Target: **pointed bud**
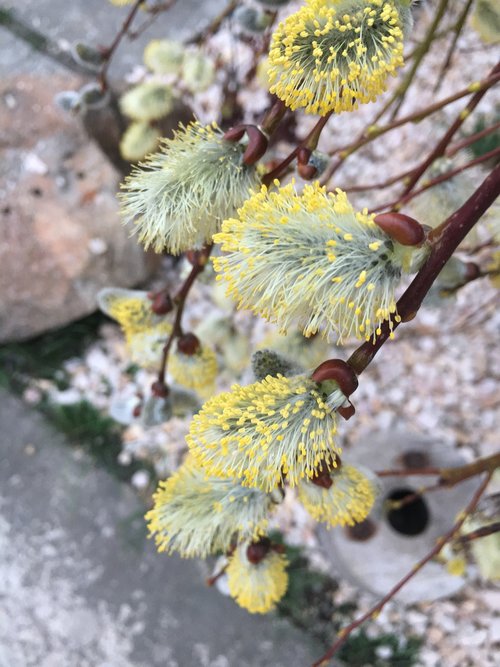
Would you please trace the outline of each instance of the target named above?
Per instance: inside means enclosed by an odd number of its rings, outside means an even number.
[[[374,219],[375,224],[385,232],[390,237],[402,245],[409,246],[417,246],[422,244],[425,239],[425,231],[421,224],[415,219],[403,214],[392,212],[377,215]]]
[[[157,380],[151,386],[151,391],[154,396],[164,398],[168,396],[169,390],[166,384],[162,381]]]
[[[200,348],[200,342],[198,338],[192,333],[188,333],[180,337],[177,342],[177,350],[183,354],[190,356],[194,355]]]
[[[250,544],[247,549],[246,555],[249,562],[255,565],[261,562],[265,558],[269,551],[271,547],[271,542],[269,538],[265,537],[256,542]]]
[[[160,292],[153,295],[152,300],[151,308],[153,312],[157,315],[163,315],[167,314],[173,310],[173,305],[172,300],[168,293],[164,292]]]
[[[311,377],[315,382],[320,383],[327,381],[335,381],[343,394],[348,397],[358,388],[358,378],[351,366],[342,360],[338,359],[331,359],[322,363],[316,368]]]

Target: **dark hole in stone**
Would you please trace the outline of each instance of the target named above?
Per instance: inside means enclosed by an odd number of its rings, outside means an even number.
[[[85,178],[86,174],[84,172],[80,171],[76,173],[76,175],[77,179],[82,180]]]
[[[424,452],[416,450],[410,450],[401,455],[401,460],[404,467],[410,469],[416,469],[423,468],[429,465],[429,459],[428,455]]]
[[[30,190],[31,194],[36,197],[41,197],[43,194],[42,190],[40,188],[36,187],[35,187]]]
[[[397,509],[390,509],[387,513],[387,519],[391,527],[398,533],[409,536],[415,536],[424,532],[430,520],[430,514],[426,502],[421,496],[417,495],[415,499]],[[387,498],[386,501],[400,501],[415,494],[414,490],[407,488],[395,489]]]
[[[12,211],[13,210],[9,207],[11,206],[6,206],[2,208],[2,214],[5,215],[9,215]]]
[[[349,538],[355,541],[367,541],[375,534],[376,530],[376,524],[369,519],[365,520],[352,526],[349,526],[345,528],[346,533]]]

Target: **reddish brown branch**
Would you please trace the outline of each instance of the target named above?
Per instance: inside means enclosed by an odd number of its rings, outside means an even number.
[[[297,156],[301,148],[307,148],[312,151],[316,148],[322,131],[332,114],[332,111],[320,118],[306,138],[285,158],[271,171],[264,175],[261,182],[268,187],[275,179],[280,177],[291,163]]]
[[[105,61],[99,75],[99,80],[103,91],[107,89],[108,85],[107,78],[107,73],[113,56],[121,41],[129,29],[140,7],[144,0],[137,0],[132,6],[119,31],[110,46],[102,50],[102,54],[105,59]]]
[[[413,173],[408,182],[403,192],[403,197],[410,192],[430,165],[434,162],[436,158],[441,157],[445,152],[454,135],[477,106],[487,92],[488,88],[482,88],[475,93],[466,106],[457,116],[442,138],[428,156],[422,163]],[[488,79],[497,76],[500,72],[500,62],[490,72]]]
[[[437,556],[446,544],[451,541],[456,534],[460,529],[468,516],[473,512],[485,490],[491,478],[492,473],[488,473],[485,477],[466,507],[460,514],[458,519],[448,532],[437,540],[435,546],[375,605],[364,614],[340,631],[336,641],[320,659],[313,663],[312,667],[321,667],[327,664],[338,650],[341,648],[353,631],[359,627],[382,610],[385,605],[430,561]]]
[[[165,378],[168,360],[172,345],[175,339],[182,335],[182,319],[187,297],[198,276],[204,269],[212,250],[213,246],[211,244],[199,253],[198,260],[193,266],[188,276],[173,300],[177,309],[172,331],[164,346],[158,374],[158,381],[163,387],[165,384]]]
[[[500,164],[489,175],[469,199],[451,216],[439,227],[431,232],[429,239],[431,249],[427,260],[398,302],[397,310],[402,323],[413,319],[418,311],[426,295],[444,266],[458,246],[484,213],[500,194]],[[375,341],[366,341],[352,354],[348,361],[357,374],[361,373],[370,363],[383,345],[389,338],[392,330],[396,329],[400,323],[399,319],[392,322],[392,326],[387,322],[383,323],[381,334],[376,336]]]
[[[428,181],[418,189],[411,192],[406,195],[386,204],[380,205],[370,210],[371,213],[389,209],[399,209],[405,204],[427,190],[439,184],[447,181],[459,174],[471,168],[496,157],[500,156],[500,147],[498,147],[480,156],[461,166],[447,172]]]

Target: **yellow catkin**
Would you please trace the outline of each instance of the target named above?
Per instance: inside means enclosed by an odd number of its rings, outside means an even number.
[[[172,254],[177,254],[211,241],[213,234],[218,230],[223,219],[233,214],[246,198],[251,187],[255,187],[259,180],[257,168],[243,164],[244,146],[239,143],[225,140],[222,132],[216,124],[204,126],[195,121],[186,127],[181,125],[172,139],[163,139],[159,151],[149,156],[133,170],[122,185],[120,194],[121,210],[124,221],[133,223],[140,242],[158,252],[167,251]]]
[[[169,372],[173,379],[184,387],[198,391],[209,391],[213,390],[218,368],[216,355],[214,351],[202,344],[197,351],[191,355],[186,355],[176,349],[170,357],[168,366]]]
[[[402,246],[395,242],[378,227],[366,210],[356,212],[341,189],[332,194],[316,182],[306,186],[300,195],[292,183],[271,192],[264,187],[245,202],[238,212],[239,217],[225,220],[221,232],[213,237],[225,253],[213,260],[214,266],[227,288],[227,294],[236,300],[238,307],[247,308],[278,325],[283,333],[299,323],[306,338],[320,331],[328,340],[337,337],[338,343],[350,336],[368,340],[374,337],[381,324],[396,315],[395,291],[403,273],[409,271],[415,249]]]
[[[192,458],[188,458],[178,471],[167,480],[160,483],[153,497],[154,503],[153,507],[146,515],[150,536],[154,536],[158,551],[170,553],[177,552],[184,557],[203,557],[230,549],[233,539],[238,535],[240,539],[253,540],[262,536],[267,526],[268,517],[276,503],[276,498],[257,489],[245,488],[233,480],[210,477],[194,462]]]
[[[308,0],[301,8],[280,24],[272,39],[269,57],[269,71],[270,91],[275,94],[293,110],[301,108],[307,113],[324,115],[329,112],[353,111],[360,104],[374,101],[385,89],[388,76],[394,74],[397,68],[403,65],[403,29],[411,19],[410,9],[401,3],[383,0]]]
[[[272,611],[285,594],[288,586],[287,561],[283,555],[270,551],[259,564],[251,564],[246,557],[246,544],[237,549],[230,559],[226,570],[230,595],[242,607],[252,613],[267,613]]]
[[[317,521],[324,522],[330,527],[347,525],[351,526],[366,519],[374,504],[377,494],[377,486],[371,476],[355,466],[342,464],[330,474],[333,483],[329,490],[307,481],[300,484],[298,488],[299,499],[312,517]]]
[[[305,376],[285,377],[279,375],[275,377],[268,376],[263,380],[247,386],[234,385],[229,392],[225,392],[207,401],[200,412],[194,416],[187,439],[188,445],[195,459],[213,476],[241,479],[243,485],[260,488],[268,492],[279,486],[285,479],[289,485],[294,486],[303,478],[313,476],[315,468],[324,460],[332,462],[340,451],[335,439],[336,427],[336,409],[345,403],[345,397],[339,389],[335,389],[328,397],[320,392],[318,385]]]
[[[128,353],[132,362],[146,369],[156,369],[160,362],[163,347],[172,330],[172,324],[169,317],[155,315],[151,308],[151,301],[147,296],[146,292],[127,290],[116,288],[106,288],[98,294],[98,300],[101,310],[119,323],[125,337]]]

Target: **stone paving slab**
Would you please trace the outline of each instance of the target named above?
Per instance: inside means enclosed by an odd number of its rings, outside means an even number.
[[[229,599],[204,586],[204,565],[156,554],[152,542],[146,538],[143,517],[144,508],[131,489],[101,469],[96,469],[89,458],[69,446],[40,416],[9,395],[0,392],[0,667],[300,667],[308,665],[322,652],[306,636],[281,619],[248,615]]]

